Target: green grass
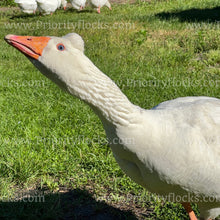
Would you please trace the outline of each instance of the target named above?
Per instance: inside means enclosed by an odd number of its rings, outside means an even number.
[[[4,0],[0,2],[0,6],[16,6],[16,2],[15,4],[14,0]]]
[[[70,9],[66,12],[58,11],[52,16],[25,15],[18,11],[7,10],[0,13],[0,110],[1,114],[0,127],[0,200],[6,200],[16,194],[19,189],[46,189],[50,192],[59,192],[59,187],[64,186],[72,190],[81,190],[86,189],[92,193],[93,198],[104,197],[109,194],[113,195],[112,200],[107,202],[111,205],[115,205],[118,196],[134,195],[150,199],[136,202],[141,208],[154,210],[146,217],[138,217],[145,219],[187,219],[184,210],[177,204],[165,203],[159,200],[129,179],[121,170],[115,161],[111,152],[106,143],[105,134],[100,121],[94,113],[81,101],[64,93],[55,85],[39,73],[31,63],[20,53],[5,43],[3,39],[6,34],[29,35],[52,35],[61,36],[71,32],[77,32],[84,38],[86,47],[85,53],[95,64],[99,68],[115,81],[132,102],[144,108],[150,108],[163,101],[182,96],[210,96],[220,98],[219,88],[220,82],[220,26],[215,20],[219,20],[219,2],[214,0],[207,1],[193,0],[177,0],[141,2],[135,4],[113,5],[113,11],[103,8],[100,15],[89,9],[84,12],[80,13]],[[29,206],[30,210],[36,210],[30,219],[54,219],[62,215],[61,206],[53,204],[54,197],[49,197],[49,201],[47,208]],[[10,211],[1,204],[0,208],[6,217]],[[28,211],[21,213],[19,211],[15,214],[18,219],[27,215]],[[23,209],[25,205],[20,204],[18,210]],[[53,211],[58,210],[54,218]]]

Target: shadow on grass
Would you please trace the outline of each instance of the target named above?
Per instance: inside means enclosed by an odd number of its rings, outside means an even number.
[[[214,7],[216,8],[204,9],[196,9],[194,8],[182,11],[176,12],[164,12],[156,14],[156,17],[160,17],[158,18],[163,19],[169,20],[168,19],[178,18],[180,22],[186,22],[184,21],[191,22],[219,22],[220,20],[220,7]]]
[[[95,10],[88,9],[78,10],[71,7],[71,8],[66,9],[65,12],[70,13],[80,13],[78,14],[85,13],[93,13],[94,11]]]
[[[38,14],[40,13],[32,14],[27,14],[20,12],[16,11],[16,13],[12,15],[11,15],[10,19],[13,19],[11,20],[15,19],[19,19],[32,18],[40,15]]]
[[[131,211],[123,211],[117,208],[110,206],[104,202],[98,201],[95,200],[88,191],[84,190],[76,189],[70,191],[62,192],[54,194],[47,194],[40,191],[36,192],[29,193],[25,196],[23,195],[16,200],[8,200],[8,202],[0,202],[0,219],[9,220],[15,219],[38,220],[44,219],[45,220],[70,220],[74,219],[79,220],[108,220],[121,219],[123,220],[128,219],[133,220],[137,219]]]

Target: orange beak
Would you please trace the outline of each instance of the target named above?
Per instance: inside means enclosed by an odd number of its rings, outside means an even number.
[[[49,41],[52,38],[48,37],[43,37],[25,36],[7,35],[5,38],[6,42],[11,45],[17,49],[21,52],[28,57],[29,57],[33,58],[37,60],[42,54],[44,49],[47,45]]]

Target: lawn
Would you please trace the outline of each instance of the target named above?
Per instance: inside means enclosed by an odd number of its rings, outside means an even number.
[[[55,12],[52,16],[26,15],[14,8],[0,8],[0,111],[1,115],[0,126],[0,218],[5,219],[90,219],[101,216],[110,219],[189,219],[180,205],[166,202],[145,190],[129,179],[121,170],[115,161],[111,151],[107,144],[105,133],[100,121],[90,108],[81,101],[65,93],[45,77],[20,53],[3,41],[6,34],[46,36],[62,36],[71,32],[79,33],[85,41],[85,54],[105,73],[117,84],[133,103],[147,109],[152,107],[164,101],[184,96],[210,96],[220,98],[220,3],[216,0],[181,0],[153,1],[146,2],[137,2],[133,4],[112,4],[112,11],[102,7],[100,15],[88,6],[83,12],[78,12],[70,8],[66,11],[60,10]],[[44,200],[33,202],[33,198]]]

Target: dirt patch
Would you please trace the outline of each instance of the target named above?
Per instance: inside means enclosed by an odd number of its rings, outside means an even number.
[[[0,7],[0,12],[12,11],[16,11],[20,9],[17,7]]]

